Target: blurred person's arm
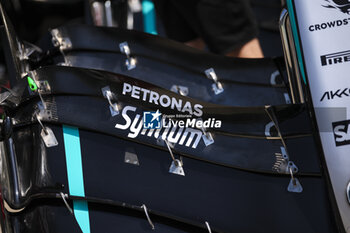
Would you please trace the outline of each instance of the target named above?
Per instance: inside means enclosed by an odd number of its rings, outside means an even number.
[[[256,37],[239,48],[238,48],[225,54],[226,56],[244,58],[263,58],[264,56],[258,39]],[[184,43],[187,45],[191,47],[199,49],[204,50],[206,46],[205,42],[201,38],[197,38],[197,39],[186,42]]]

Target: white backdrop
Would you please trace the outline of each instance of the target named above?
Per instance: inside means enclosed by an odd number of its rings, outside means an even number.
[[[339,9],[332,0],[294,0],[295,4],[300,36],[305,60],[304,61],[308,78],[314,107],[316,112],[316,116],[327,164],[334,190],[338,206],[347,232],[350,232],[350,206],[347,200],[346,192],[346,188],[350,180],[350,136],[348,141],[346,135],[349,122],[340,122],[343,121],[350,120],[350,94],[349,90],[350,86],[350,16],[347,12],[346,6]],[[333,125],[334,122],[339,122],[335,124],[335,131]],[[323,62],[320,60],[323,55]]]

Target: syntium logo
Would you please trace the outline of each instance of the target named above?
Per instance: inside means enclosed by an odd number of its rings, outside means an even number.
[[[350,1],[348,0],[324,0],[324,2],[325,2],[323,6],[327,8],[330,8],[337,9],[341,12],[346,14],[350,14]]]
[[[350,130],[349,123],[350,125],[350,120],[344,120],[346,121],[341,121],[332,123],[333,127],[333,131],[335,139],[336,147],[350,144]]]
[[[332,65],[345,63],[350,61],[350,50],[348,50],[346,51],[338,52],[324,55],[320,56],[321,64],[323,66],[327,66]]]
[[[339,89],[335,91],[328,91],[324,92],[324,93],[321,98],[320,101],[321,102],[325,100],[332,100],[336,98],[341,99],[339,98],[348,97],[350,96],[350,90],[349,88],[345,88],[343,89]]]
[[[127,136],[130,138],[143,137],[153,137],[157,139],[160,138],[169,142],[172,143],[186,146],[187,147],[197,148],[203,134],[201,130],[194,129],[190,128],[179,127],[175,125],[168,127],[162,127],[157,129],[153,128],[144,128],[143,117],[138,114],[137,113],[132,121],[131,117],[127,114],[134,115],[133,112],[136,112],[137,108],[132,106],[125,106],[122,111],[122,116],[124,120],[123,124],[117,123],[115,126],[115,128],[123,130],[128,130],[130,131]],[[149,113],[152,117],[156,116],[156,113]],[[152,119],[149,120],[152,121]]]

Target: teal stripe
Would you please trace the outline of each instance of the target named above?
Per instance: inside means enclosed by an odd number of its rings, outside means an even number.
[[[81,149],[80,145],[79,128],[63,125],[63,132],[66,160],[67,171],[69,190],[70,195],[74,196],[85,197],[84,184],[82,162]],[[74,215],[83,233],[90,233],[90,227],[89,218],[88,205],[86,201],[77,200],[73,202]]]
[[[87,201],[81,200],[77,200],[73,201],[74,214],[77,221],[83,233],[90,233],[90,232],[89,213]]]
[[[66,156],[66,162],[68,178],[69,188],[70,195],[85,197],[83,178],[82,162],[81,155],[80,141],[79,132],[78,128],[67,126],[63,126],[63,131],[64,141]]]
[[[157,35],[156,20],[156,18],[154,4],[152,1],[153,0],[143,0],[142,3],[142,9],[144,25],[144,32]]]
[[[300,71],[303,78],[305,85],[306,83],[306,78],[304,65],[302,55],[301,45],[298,33],[296,21],[296,18],[293,5],[292,0],[287,0],[287,6],[291,24],[293,36],[294,38],[296,49],[298,60]]]

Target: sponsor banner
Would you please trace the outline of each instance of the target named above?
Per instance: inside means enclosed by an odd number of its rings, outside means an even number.
[[[347,120],[343,121],[335,122],[331,125],[333,125],[333,130],[335,141],[335,143],[337,147],[340,146],[349,145],[350,143],[350,133],[349,129],[350,120]]]
[[[350,50],[345,51],[339,52],[323,55],[320,57],[322,66],[332,65],[341,64],[345,63],[350,61]]]
[[[168,108],[199,117],[203,116],[203,106],[199,104],[192,104],[188,101],[184,101],[181,99],[169,96],[165,94],[159,94],[158,92],[127,83],[123,83],[123,88],[122,95],[128,95],[133,98],[156,105],[166,108]]]
[[[304,57],[304,61],[308,82],[315,111],[317,123],[320,130],[320,135],[323,149],[337,202],[346,231],[350,233],[350,206],[347,200],[345,191],[350,179],[350,135],[349,127],[350,98],[350,62],[350,42],[349,38],[350,32],[350,2],[346,0],[293,0],[295,8],[300,39]],[[334,109],[344,109],[345,114],[335,114]]]
[[[123,83],[122,95],[137,99],[153,105],[174,110],[178,113],[171,115],[163,115],[159,109],[156,111],[144,111],[143,114],[138,114],[141,110],[134,106],[124,106],[121,112],[122,119],[115,126],[116,129],[126,131],[129,138],[140,138],[145,137],[166,140],[171,143],[190,148],[196,149],[199,144],[203,139],[203,135],[205,134],[205,129],[212,128],[220,128],[222,123],[221,121],[214,118],[211,118],[204,120],[200,118],[203,114],[203,106],[200,104],[192,103],[179,98],[169,96],[156,91],[129,84],[130,83]]]
[[[122,116],[123,120],[115,125],[115,129],[126,130],[128,131],[127,137],[131,138],[144,137],[152,137],[156,139],[160,138],[174,144],[178,144],[187,147],[196,148],[202,139],[203,133],[202,128],[221,128],[221,122],[222,121],[210,118],[204,121],[200,119],[192,118],[185,118],[181,120],[177,120],[169,118],[167,122],[166,117],[163,118],[158,109],[156,112],[143,112],[143,118],[138,114],[135,115],[137,108],[133,106],[125,106],[122,111]]]
[[[130,138],[145,137],[153,137],[156,139],[160,138],[168,141],[172,143],[182,145],[188,147],[196,148],[201,140],[203,134],[201,130],[190,128],[181,128],[177,130],[177,127],[165,128],[159,126],[160,122],[156,122],[153,119],[153,125],[150,125],[150,120],[144,121],[139,114],[134,114],[138,108],[131,106],[125,106],[122,111],[122,116],[124,120],[122,123],[118,123],[115,125],[115,129],[126,130],[130,132],[126,135]],[[135,117],[131,118],[132,115],[135,115]],[[146,128],[142,127],[146,125]]]
[[[323,30],[327,30],[333,28],[341,27],[344,26],[348,26],[349,24],[350,18],[345,18],[345,19],[329,21],[330,22],[324,22],[311,25],[308,28],[310,32],[320,31]]]
[[[322,94],[322,96],[320,100],[320,102],[327,100],[337,100],[348,97],[350,96],[350,89],[348,88],[343,88],[341,89],[326,91]]]

